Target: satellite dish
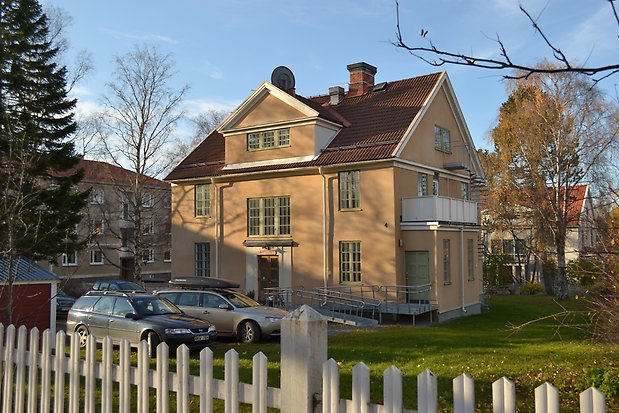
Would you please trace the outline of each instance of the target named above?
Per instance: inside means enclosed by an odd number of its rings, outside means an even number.
[[[271,83],[283,90],[287,90],[295,88],[295,79],[293,74],[291,70],[284,66],[277,66],[273,71],[271,77]]]

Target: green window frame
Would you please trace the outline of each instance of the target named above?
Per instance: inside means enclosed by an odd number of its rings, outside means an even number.
[[[340,283],[359,283],[362,281],[361,262],[361,241],[340,241],[339,245],[340,261]]]
[[[194,188],[195,210],[195,217],[210,217],[210,184],[197,184]]]
[[[247,202],[248,237],[266,237],[289,236],[291,233],[291,205],[290,196],[278,196],[276,197],[250,198]]]
[[[434,129],[435,149],[447,153],[451,153],[451,139],[449,130],[439,126],[435,125]]]
[[[290,146],[290,128],[284,128],[280,129],[275,129],[249,133],[247,135],[247,150],[252,151],[265,150],[283,147]]]
[[[360,209],[360,171],[344,171],[338,173],[339,191],[339,206],[340,210],[356,210]]]
[[[202,277],[210,277],[210,242],[204,243],[195,243],[195,276]]]

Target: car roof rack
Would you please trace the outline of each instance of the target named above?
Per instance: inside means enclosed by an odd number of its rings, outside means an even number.
[[[200,277],[179,277],[171,279],[168,283],[172,286],[187,289],[218,290],[239,288],[240,284],[222,278]]]

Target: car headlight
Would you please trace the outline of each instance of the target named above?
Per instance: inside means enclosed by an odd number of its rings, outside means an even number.
[[[279,322],[281,319],[281,317],[265,317],[266,321],[271,322]]]
[[[216,328],[213,326],[211,326],[209,327],[207,332],[210,333],[216,333]]]
[[[173,328],[171,329],[165,329],[165,334],[173,335],[174,334],[191,334],[191,332],[189,329],[183,328]]]

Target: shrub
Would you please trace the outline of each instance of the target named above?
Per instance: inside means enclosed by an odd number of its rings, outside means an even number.
[[[604,272],[604,263],[597,259],[577,259],[569,262],[567,266],[567,273],[568,279],[571,283],[583,286],[591,286]]]
[[[495,287],[502,287],[506,286],[512,282],[512,275],[510,263],[511,263],[510,259],[507,255],[499,254],[490,254],[484,262],[483,267],[483,275],[486,286]]]
[[[525,282],[520,288],[520,293],[523,294],[527,294],[531,295],[542,294],[545,292],[544,287],[540,284],[532,282]]]
[[[593,386],[597,388],[602,392],[603,392],[608,399],[619,398],[619,371],[612,368],[607,369],[605,368],[597,367],[591,369],[586,373],[585,378],[586,381],[589,386]]]

